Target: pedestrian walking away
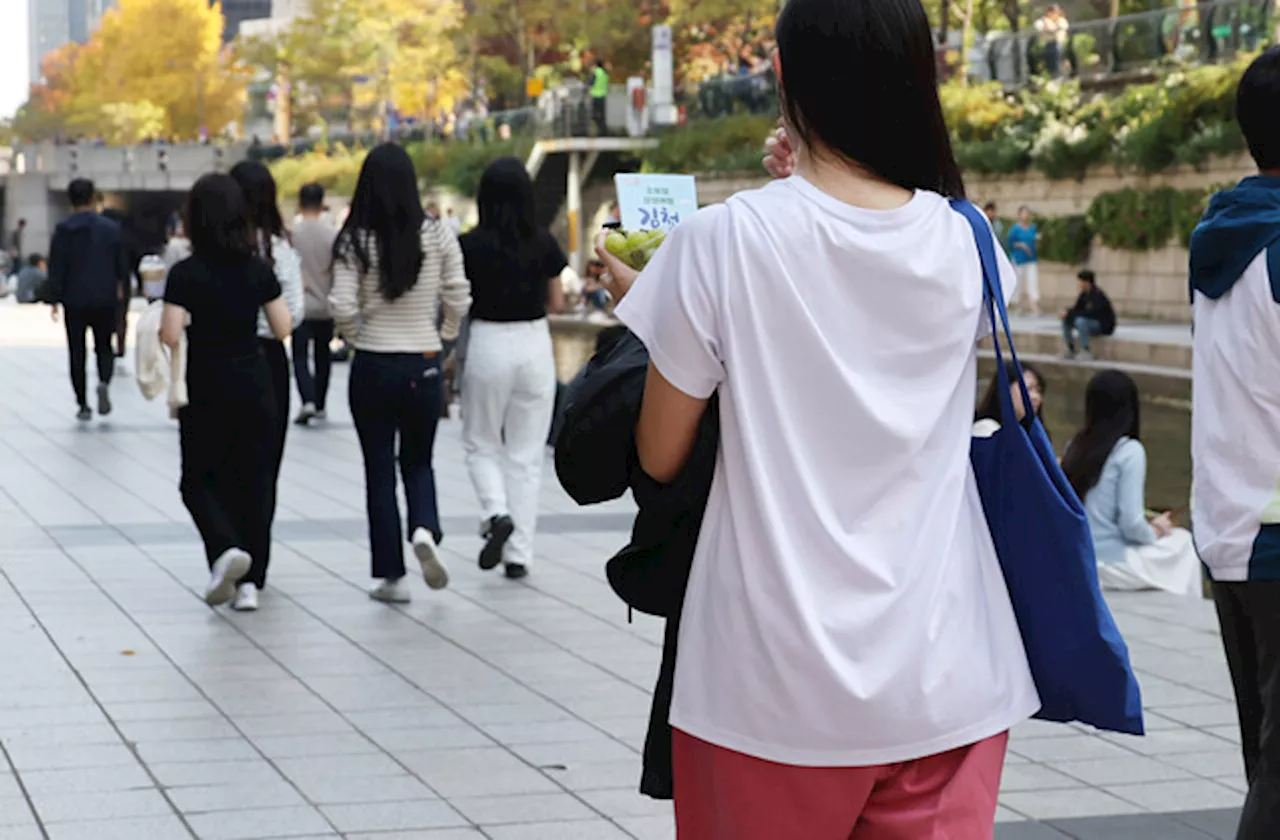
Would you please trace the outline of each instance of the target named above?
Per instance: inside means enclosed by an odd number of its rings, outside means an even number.
[[[292,245],[278,206],[276,184],[267,167],[257,161],[243,161],[232,168],[230,174],[242,190],[249,217],[255,253],[271,267],[280,285],[291,316],[291,332],[303,321],[304,295],[299,255]],[[269,373],[275,408],[269,451],[272,480],[267,504],[269,525],[273,522],[277,501],[279,477],[287,434],[292,377],[284,344],[263,310],[258,316],[258,336]],[[265,548],[253,557],[253,566],[238,586],[235,608],[243,610],[257,609],[259,591],[265,587],[271,548],[269,540]]]
[[[769,169],[793,176],[701,210],[674,229],[640,277],[602,248],[619,317],[644,343],[651,358],[634,445],[639,466],[659,485],[677,479],[693,451],[710,398],[718,396],[720,450],[680,620],[671,712],[676,830],[681,840],[991,838],[1008,730],[1041,707],[970,463],[979,337],[985,332],[984,275],[972,226],[948,201],[965,195],[938,98],[930,22],[919,0],[838,3],[827,0],[788,0],[778,17],[776,66],[786,127],[771,153],[788,159]],[[1013,267],[1002,254],[993,254],[1005,296],[1017,283]],[[841,108],[831,108],[830,91],[842,91]]]
[[[292,346],[294,373],[302,405],[295,422],[300,425],[327,418],[327,398],[332,366],[330,344],[334,334],[334,322],[328,300],[333,284],[333,249],[337,231],[324,215],[324,188],[318,184],[308,184],[299,191],[300,218],[296,220],[292,233],[293,242],[300,259],[305,301],[303,322],[294,332]]]
[[[161,340],[176,351],[185,328],[188,346],[186,378],[189,404],[179,411],[182,498],[202,538],[211,574],[203,598],[213,607],[236,598],[242,581],[269,551],[274,484],[274,433],[277,410],[267,362],[257,335],[259,313],[264,313],[276,337],[288,337],[292,320],[271,267],[259,257],[242,190],[229,175],[206,175],[195,184],[187,200],[188,229],[194,254],[172,268],[166,285]],[[239,608],[256,607],[256,598],[236,601]]]
[[[478,561],[482,569],[491,569],[502,563],[509,579],[524,578],[533,560],[539,494],[556,392],[556,374],[547,314],[564,311],[564,295],[559,276],[568,262],[550,232],[536,226],[533,185],[521,160],[506,157],[491,164],[482,176],[478,194],[479,226],[461,238],[473,296],[462,385],[463,435],[469,473],[483,511],[482,534],[486,540]]]
[[[1276,436],[1280,421],[1280,120],[1280,47],[1272,47],[1254,60],[1240,81],[1236,102],[1237,119],[1260,173],[1215,196],[1192,238],[1190,264],[1193,305],[1192,507],[1196,549],[1210,574],[1237,706],[1248,791],[1237,837],[1241,840],[1269,840],[1280,835],[1280,612],[1280,448]]]
[[[96,212],[96,187],[88,179],[75,179],[67,186],[72,215],[56,227],[50,248],[48,277],[42,298],[52,306],[55,320],[61,305],[67,334],[71,381],[77,402],[79,421],[86,422],[94,417],[87,398],[86,360],[87,354],[86,333],[92,331],[98,378],[96,407],[100,416],[108,416],[112,410],[110,387],[116,364],[111,340],[116,330],[118,307],[126,297],[130,269],[120,226]]]
[[[412,597],[405,583],[404,540],[396,491],[397,459],[407,504],[407,533],[427,586],[439,590],[448,584],[448,574],[438,548],[442,539],[432,455],[443,395],[441,364],[448,345],[453,343],[472,299],[458,242],[446,222],[428,218],[424,212],[411,159],[401,146],[388,143],[371,150],[361,169],[349,215],[334,245],[334,281],[330,304],[338,331],[355,347],[349,382],[350,406],[364,460],[372,578],[376,580],[369,597],[387,603],[405,603]],[[443,308],[443,320],[437,330],[437,313]]]

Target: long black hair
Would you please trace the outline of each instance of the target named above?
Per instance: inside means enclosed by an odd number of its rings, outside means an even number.
[[[237,181],[228,175],[215,173],[203,176],[194,184],[187,197],[184,209],[185,229],[195,255],[211,261],[221,263],[248,258],[255,253],[251,223],[243,192]]]
[[[479,218],[477,235],[486,239],[488,244],[517,266],[525,268],[538,259],[537,240],[536,203],[532,181],[523,162],[513,157],[503,157],[490,164],[482,175],[477,195]]]
[[[368,241],[371,236],[377,248],[379,272],[379,291],[387,301],[394,301],[413,288],[417,281],[424,259],[422,244],[422,226],[427,217],[423,211],[412,161],[403,147],[384,142],[369,153],[361,169],[347,219],[334,245],[334,258],[355,265],[363,273],[368,273],[372,264]]]
[[[1119,371],[1112,370],[1102,372],[1093,377],[1086,389],[1084,427],[1070,443],[1064,456],[1062,467],[1078,496],[1083,499],[1098,482],[1107,459],[1119,441],[1126,437],[1140,441],[1140,406],[1138,389],[1132,378]]]
[[[920,0],[788,0],[779,15],[776,32],[781,68],[782,105],[785,116],[807,148],[830,153],[867,170],[870,174],[903,188],[929,190],[953,198],[963,198],[966,190],[953,152],[939,98],[934,41],[928,18]]]
[[[1003,424],[998,377],[993,374],[987,388],[979,401],[974,420],[992,420]],[[1028,374],[1034,376],[1042,396],[1046,390],[1046,382],[1043,376],[1037,368],[1023,361],[1021,365],[1024,376]],[[1012,387],[1017,388],[1018,374],[1017,369],[1012,362],[1006,362],[1005,367],[1009,383]],[[1036,411],[1036,416],[1042,419],[1043,407],[1043,402],[1041,408]]]
[[[230,171],[230,175],[240,186],[243,192],[251,225],[258,249],[268,263],[274,265],[272,238],[277,237],[288,240],[288,235],[279,209],[276,183],[268,168],[262,162],[246,160],[236,164]]]

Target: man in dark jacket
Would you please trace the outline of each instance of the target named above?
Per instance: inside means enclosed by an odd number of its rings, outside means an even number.
[[[79,408],[78,419],[83,422],[93,419],[86,393],[86,330],[93,330],[98,370],[97,407],[100,415],[107,416],[111,411],[109,388],[114,368],[114,355],[111,342],[116,327],[117,307],[126,296],[129,274],[128,260],[119,225],[97,214],[94,207],[96,192],[94,184],[86,179],[74,179],[67,191],[73,214],[56,228],[50,249],[48,278],[44,300],[53,306],[53,318],[57,319],[59,306],[63,307],[68,341],[71,378]]]
[[[1091,339],[1096,336],[1109,336],[1114,333],[1116,325],[1116,315],[1108,296],[1097,286],[1095,272],[1086,269],[1078,272],[1079,295],[1074,305],[1063,313],[1063,336],[1066,347],[1065,358],[1074,359],[1077,354],[1077,337],[1084,360],[1091,359]]]

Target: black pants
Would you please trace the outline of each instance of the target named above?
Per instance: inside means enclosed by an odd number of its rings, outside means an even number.
[[[124,358],[126,354],[127,344],[128,315],[130,305],[127,299],[119,304],[116,311],[116,321],[115,340],[116,344],[115,355],[118,358]]]
[[[287,435],[291,385],[288,356],[282,342],[272,339],[259,339],[268,372],[268,380],[275,409],[268,437],[268,461],[271,477],[270,490],[267,502],[268,528],[273,523],[277,505],[278,483]],[[257,584],[259,589],[264,587],[270,556],[270,543],[260,557],[253,556],[253,566],[246,580]]]
[[[251,569],[243,581],[263,585],[270,544],[275,480],[272,462],[272,439],[277,413],[266,360],[260,353],[238,359],[189,363],[187,374],[190,404],[179,412],[182,467],[180,486],[182,498],[203,540],[209,565],[230,548],[244,549],[252,559]]]
[[[419,354],[383,354],[358,351],[352,363],[349,391],[350,406],[364,459],[373,578],[395,580],[405,576],[403,556],[404,540],[396,494],[397,435],[399,439],[398,458],[408,509],[407,525],[410,534],[420,526],[430,531],[438,541],[442,540],[432,459],[442,396],[440,359]]]
[[[1236,697],[1242,740],[1242,748],[1249,789],[1238,833],[1237,840],[1272,840],[1280,837],[1280,581],[1254,581],[1241,583],[1214,583],[1214,593],[1225,649]]]
[[[597,136],[606,136],[608,132],[607,128],[606,109],[606,98],[600,97],[592,98],[592,114]]]
[[[78,404],[82,408],[87,407],[86,359],[87,355],[86,330],[92,330],[98,370],[98,381],[102,384],[110,384],[114,368],[114,355],[111,344],[116,322],[116,307],[109,306],[91,308],[65,307],[64,317],[68,341],[71,380]]]
[[[303,403],[313,404],[320,411],[325,410],[332,365],[330,346],[334,331],[334,322],[330,320],[306,320],[294,331],[292,347],[294,374]],[[314,343],[314,378],[309,364]]]

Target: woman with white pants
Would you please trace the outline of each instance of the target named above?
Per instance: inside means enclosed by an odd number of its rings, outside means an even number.
[[[469,472],[483,512],[482,531],[485,541],[478,562],[486,571],[503,562],[507,578],[525,578],[531,563],[546,442],[554,408],[556,377],[547,314],[563,310],[563,291],[558,277],[568,262],[552,235],[536,226],[533,186],[523,163],[513,157],[496,160],[483,174],[478,193],[479,227],[460,238],[473,294],[466,362],[462,381],[463,436]]]

